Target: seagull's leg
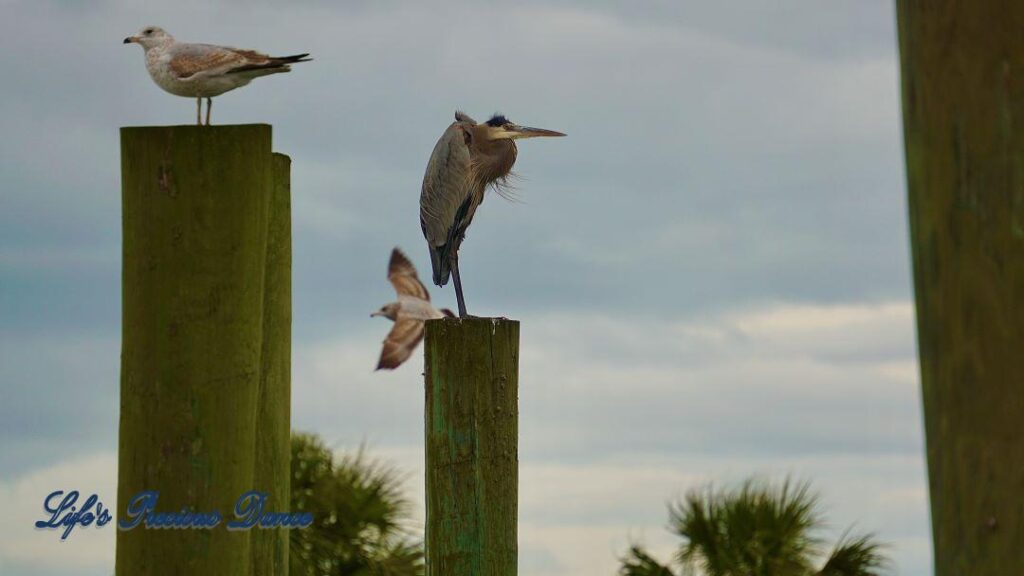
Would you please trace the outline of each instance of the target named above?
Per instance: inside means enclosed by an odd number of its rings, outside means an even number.
[[[212,98],[208,97],[207,98],[206,121],[206,125],[209,126],[210,124],[210,115],[212,107]]]
[[[202,118],[201,114],[202,106],[202,99],[201,97],[197,97],[197,125],[201,125],[202,123],[201,118]]]
[[[460,319],[468,316],[465,305],[458,264],[458,255],[456,250],[451,258],[452,273],[457,299]]]

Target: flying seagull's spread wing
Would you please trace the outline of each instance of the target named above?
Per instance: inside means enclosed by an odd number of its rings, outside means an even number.
[[[401,250],[395,248],[392,253],[388,268],[388,279],[395,289],[399,296],[409,296],[429,301],[430,297],[428,291],[419,279],[415,268]]]
[[[424,324],[422,320],[408,319],[401,319],[396,321],[384,342],[377,369],[394,369],[403,363],[412,353],[423,337],[424,331]]]

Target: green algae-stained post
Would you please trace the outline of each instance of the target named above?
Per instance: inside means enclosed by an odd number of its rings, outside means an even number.
[[[897,2],[909,207],[936,574],[940,576],[1001,576],[1020,573],[1024,564],[1024,392],[1024,32],[1024,3],[1014,0],[902,0]]]
[[[279,494],[281,478],[288,479],[287,402],[267,400],[286,395],[289,336],[289,289],[265,284],[288,276],[289,259],[281,256],[282,247],[269,244],[274,238],[284,238],[278,225],[279,196],[275,195],[275,165],[271,150],[271,127],[266,125],[190,126],[124,128],[121,132],[123,218],[122,337],[121,395],[117,518],[123,518],[128,498],[142,490],[159,490],[158,511],[177,512],[185,508],[202,512],[220,511],[226,521],[213,530],[145,530],[117,531],[116,571],[119,576],[196,574],[253,575],[253,558],[263,558],[253,531],[227,531],[225,525],[240,494],[253,489]],[[271,509],[286,510],[285,502],[270,502]],[[283,474],[267,473],[270,466],[283,468]]]
[[[425,337],[426,534],[427,576],[513,576],[517,573],[518,411],[518,369],[519,323],[515,320],[483,318],[451,319],[427,320]]]
[[[274,153],[274,184],[268,216],[268,232],[264,300],[262,369],[257,407],[256,466],[254,487],[268,493],[268,508],[274,511],[287,511],[290,503],[290,456],[291,268],[290,157]],[[287,529],[280,528],[271,530],[254,530],[253,535],[253,574],[257,576],[279,576],[288,574],[289,533]]]

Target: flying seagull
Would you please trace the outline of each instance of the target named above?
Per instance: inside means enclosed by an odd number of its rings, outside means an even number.
[[[454,316],[450,310],[444,309],[438,310],[431,305],[429,294],[417,275],[416,269],[400,249],[394,248],[389,262],[388,279],[393,286],[398,296],[398,301],[387,304],[376,312],[372,313],[370,317],[383,316],[395,322],[384,342],[377,369],[394,369],[403,363],[412,353],[423,337],[425,320]]]
[[[254,51],[207,44],[179,43],[168,33],[159,27],[151,26],[142,29],[138,34],[124,38],[124,44],[139,43],[145,50],[146,67],[155,83],[170,94],[197,99],[197,124],[201,124],[202,98],[207,99],[206,124],[210,125],[210,113],[213,97],[248,84],[252,79],[262,76],[290,71],[290,64],[308,61],[309,53],[280,57],[273,57]]]
[[[476,211],[483,200],[485,191],[489,186],[498,188],[505,184],[517,157],[516,139],[565,136],[565,134],[550,130],[520,126],[497,114],[481,125],[464,113],[456,111],[454,122],[447,129],[436,144],[426,169],[420,199],[420,223],[430,251],[434,284],[444,286],[453,275],[460,317],[467,316],[458,264],[458,251]]]

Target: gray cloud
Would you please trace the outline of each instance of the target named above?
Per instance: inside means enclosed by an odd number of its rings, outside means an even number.
[[[7,479],[23,472],[103,447],[116,446],[117,419],[117,375],[119,352],[116,341],[91,334],[51,336],[36,336],[0,331],[0,381],[3,391],[3,400],[0,404],[0,432],[6,440],[0,446],[0,480]]]
[[[17,132],[43,134],[4,151],[8,171],[20,176],[13,206],[3,222],[20,243],[42,240],[67,246],[88,243],[116,256],[118,195],[116,124],[189,122],[190,103],[158,92],[145,75],[137,49],[116,43],[136,22],[158,20],[187,36],[280,50],[309,49],[317,63],[221,98],[216,107],[221,122],[266,118],[277,123],[277,147],[295,157],[298,315],[312,325],[346,302],[369,302],[376,288],[362,281],[374,260],[361,256],[401,243],[423,264],[415,208],[426,154],[458,105],[480,115],[499,108],[515,119],[567,130],[568,140],[524,143],[520,164],[522,205],[489,199],[471,232],[464,256],[468,297],[489,312],[520,313],[536,308],[611,306],[651,310],[653,303],[675,295],[680,312],[720,308],[738,300],[838,301],[900,297],[908,289],[893,43],[880,50],[874,36],[891,33],[888,11],[847,3],[838,15],[805,8],[806,18],[781,25],[795,14],[753,2],[740,20],[725,9],[672,9],[668,2],[634,15],[609,4],[596,11],[567,3],[508,10],[497,4],[388,5],[342,11],[317,3],[296,6],[284,19],[268,4],[228,18],[222,9],[197,5],[186,25],[176,10],[99,4],[118,13],[69,14],[46,5],[18,4],[22,25],[5,36],[5,49],[27,44],[46,26],[78,45],[87,65],[45,52],[4,72],[16,88],[5,97],[5,118]],[[753,21],[761,31],[798,40],[807,28],[817,40],[799,40],[804,49],[772,50],[773,39],[721,26],[734,21]],[[40,66],[76,88],[74,97],[37,79]],[[827,44],[856,47],[826,59],[818,50]],[[456,26],[456,22],[501,23],[502,35],[485,26]],[[324,295],[315,287],[325,279],[337,287]],[[91,81],[96,66],[105,70],[105,83]],[[509,274],[509,263],[532,274]],[[46,118],[45,131],[31,123]]]
[[[316,61],[217,99],[214,123],[272,122],[276,148],[293,156],[295,355],[295,423],[346,443],[368,438],[386,451],[415,449],[423,426],[416,366],[388,375],[370,373],[384,326],[365,317],[391,295],[383,277],[388,249],[400,244],[424,270],[428,261],[418,227],[417,198],[427,154],[457,107],[480,117],[498,109],[514,120],[566,131],[566,140],[522,143],[516,204],[488,197],[463,249],[464,277],[471,312],[523,318],[523,461],[540,481],[560,466],[623,484],[645,480],[617,475],[624,462],[745,474],[749,463],[800,462],[845,497],[844,511],[881,495],[857,492],[861,465],[880,487],[889,470],[903,490],[921,489],[921,438],[916,394],[893,20],[891,3],[860,0],[726,3],[529,1],[515,6],[497,2],[297,2],[145,3],[110,0],[90,2],[8,2],[0,29],[0,51],[21,56],[1,61],[0,119],[4,209],[0,213],[0,376],[6,443],[0,467],[5,479],[67,458],[70,450],[114,450],[119,312],[120,202],[118,125],[190,123],[192,103],[162,93],[145,75],[140,50],[119,40],[144,24],[157,23],[183,38],[282,52],[311,51]],[[647,494],[645,502],[604,509],[605,517],[574,517],[566,524],[530,511],[522,547],[534,574],[584,569],[544,545],[554,537],[570,552],[609,537],[604,565],[629,533],[625,515],[657,544],[663,494]],[[902,574],[925,574],[928,552],[925,508],[914,498],[865,519],[899,542]],[[433,292],[445,306],[454,301],[450,287]],[[582,503],[600,512],[601,493]],[[28,416],[49,411],[48,422]]]

